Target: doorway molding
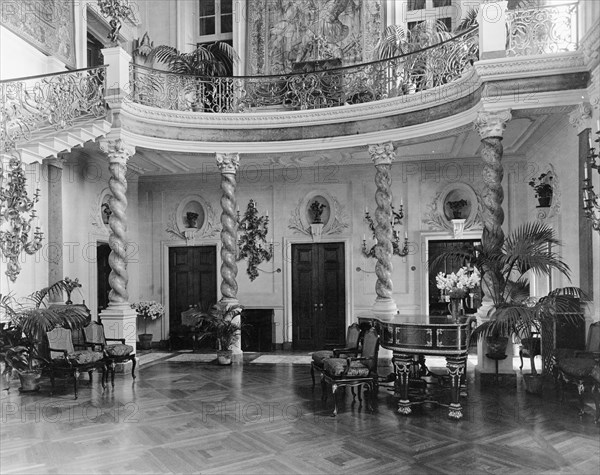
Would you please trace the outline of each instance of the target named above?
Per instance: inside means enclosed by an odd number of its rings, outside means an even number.
[[[428,263],[429,255],[429,242],[434,241],[453,240],[460,241],[465,240],[482,239],[482,229],[470,230],[465,230],[461,238],[456,240],[453,233],[449,231],[428,231],[422,232],[420,237],[422,253],[421,258],[424,265],[424,271],[421,280],[421,286],[422,290],[421,295],[421,307],[424,315],[429,315],[429,267]]]
[[[163,304],[165,310],[165,314],[162,319],[161,329],[163,337],[168,335],[170,330],[170,309],[169,288],[170,283],[169,274],[169,249],[172,247],[206,247],[211,246],[216,248],[216,273],[215,271],[217,294],[218,300],[221,300],[220,287],[220,277],[221,259],[220,255],[221,247],[221,242],[219,238],[213,239],[204,239],[201,241],[194,241],[192,242],[181,239],[173,240],[165,240],[161,241],[161,292]]]
[[[283,242],[283,248],[284,252],[282,265],[284,277],[283,320],[283,343],[291,345],[293,340],[292,301],[292,245],[297,244],[314,244],[312,237],[307,236],[299,237],[284,237]],[[351,270],[353,267],[353,259],[351,243],[351,238],[333,237],[323,237],[318,244],[329,243],[342,243],[344,247],[344,251],[345,259],[344,263],[345,299],[346,303],[345,310],[346,327],[352,323],[353,295],[353,283],[351,277]]]

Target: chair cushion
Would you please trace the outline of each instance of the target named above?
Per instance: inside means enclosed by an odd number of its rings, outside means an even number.
[[[104,355],[100,352],[88,351],[76,351],[78,352],[68,353],[67,358],[72,364],[81,365],[92,363],[94,363],[102,359]]]
[[[133,351],[133,347],[129,345],[123,344],[113,344],[115,345],[110,345],[106,347],[106,351],[109,356],[125,356],[131,354]]]
[[[350,368],[347,369],[347,360],[342,358],[330,358],[325,360],[324,361],[324,371],[333,377],[345,376],[348,377],[366,377],[370,375],[369,367],[365,365],[362,361],[351,360],[350,364]]]
[[[595,365],[595,361],[593,359],[585,358],[568,358],[558,362],[558,366],[560,370],[569,375],[579,378],[584,378],[590,375]]]
[[[333,352],[328,350],[320,350],[322,351],[317,351],[313,353],[312,354],[312,358],[313,362],[319,366],[323,366],[323,361],[327,358],[332,358],[333,356]]]

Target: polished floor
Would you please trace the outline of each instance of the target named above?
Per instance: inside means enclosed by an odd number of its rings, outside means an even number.
[[[591,409],[580,421],[571,392],[565,405],[557,402],[551,383],[543,398],[528,395],[520,388],[479,387],[470,370],[464,420],[448,420],[446,408],[429,405],[416,407],[413,415],[407,417],[396,413],[396,400],[390,391],[380,388],[373,413],[353,402],[349,391],[339,398],[340,411],[336,419],[331,417],[332,399],[323,404],[319,386],[312,392],[309,365],[288,363],[268,364],[252,363],[227,367],[216,366],[209,357],[177,360],[180,355],[144,354],[137,380],[133,382],[130,375],[117,375],[115,388],[103,391],[95,375],[91,385],[82,380],[79,399],[73,401],[70,383],[63,383],[51,397],[48,383],[44,382],[38,394],[19,394],[19,381],[10,381],[10,391],[1,391],[0,473],[37,474],[235,473],[246,474],[407,473],[516,474],[551,473],[597,474],[600,466],[600,427],[594,424]]]

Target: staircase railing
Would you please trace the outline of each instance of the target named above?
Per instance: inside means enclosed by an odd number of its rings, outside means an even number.
[[[232,113],[270,109],[301,110],[327,108],[373,101],[416,93],[452,82],[461,76],[478,58],[478,29],[474,28],[444,42],[393,58],[356,65],[308,72],[266,76],[205,77],[182,75],[134,64],[130,64],[130,99],[136,103],[168,110],[225,113]]]
[[[98,118],[107,116],[105,96],[106,87],[105,80],[106,65],[97,67],[0,81],[0,151],[7,152],[15,148],[16,144],[31,139],[32,135],[47,130],[56,130],[67,129],[73,126],[77,120],[91,117]]]
[[[577,28],[578,6],[577,2],[568,4],[543,6],[532,9],[507,11],[508,44],[506,50],[507,56],[525,56],[572,51],[578,50],[578,33]]]

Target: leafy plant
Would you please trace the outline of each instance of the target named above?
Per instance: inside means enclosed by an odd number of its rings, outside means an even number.
[[[508,235],[498,250],[484,239],[481,244],[467,243],[458,248],[452,248],[436,257],[430,264],[433,267],[446,259],[461,263],[468,262],[479,269],[481,273],[481,287],[484,294],[491,299],[493,305],[487,315],[491,318],[476,328],[473,337],[521,335],[533,344],[533,332],[541,332],[547,330],[556,318],[576,318],[567,314],[580,312],[579,301],[584,295],[578,287],[565,287],[552,290],[549,294],[537,300],[530,298],[529,279],[530,274],[549,275],[555,270],[570,280],[570,268],[552,248],[561,245],[553,229],[546,224],[535,222],[522,225]],[[529,351],[533,374],[537,374],[533,359],[534,351]]]
[[[199,339],[203,339],[211,336],[215,338],[217,345],[219,351],[228,350],[235,342],[239,333],[244,331],[250,326],[245,324],[234,322],[235,318],[239,316],[244,308],[241,305],[224,302],[218,302],[211,307],[208,312],[199,311],[197,327],[203,328],[204,332]]]
[[[7,345],[5,358],[10,365],[20,371],[31,371],[39,368],[44,358],[40,351],[40,347],[44,341],[45,333],[59,326],[68,329],[76,329],[85,326],[91,320],[91,315],[87,307],[80,305],[56,304],[46,307],[45,298],[51,295],[62,295],[62,291],[70,285],[69,280],[63,279],[50,286],[35,292],[26,298],[26,303],[19,302],[11,295],[0,296],[0,313],[4,315],[6,323],[2,330],[3,335],[2,340],[7,341]]]
[[[547,173],[542,173],[539,177],[531,179],[528,184],[534,189],[538,198],[551,197],[553,194],[553,175],[551,171]]]

